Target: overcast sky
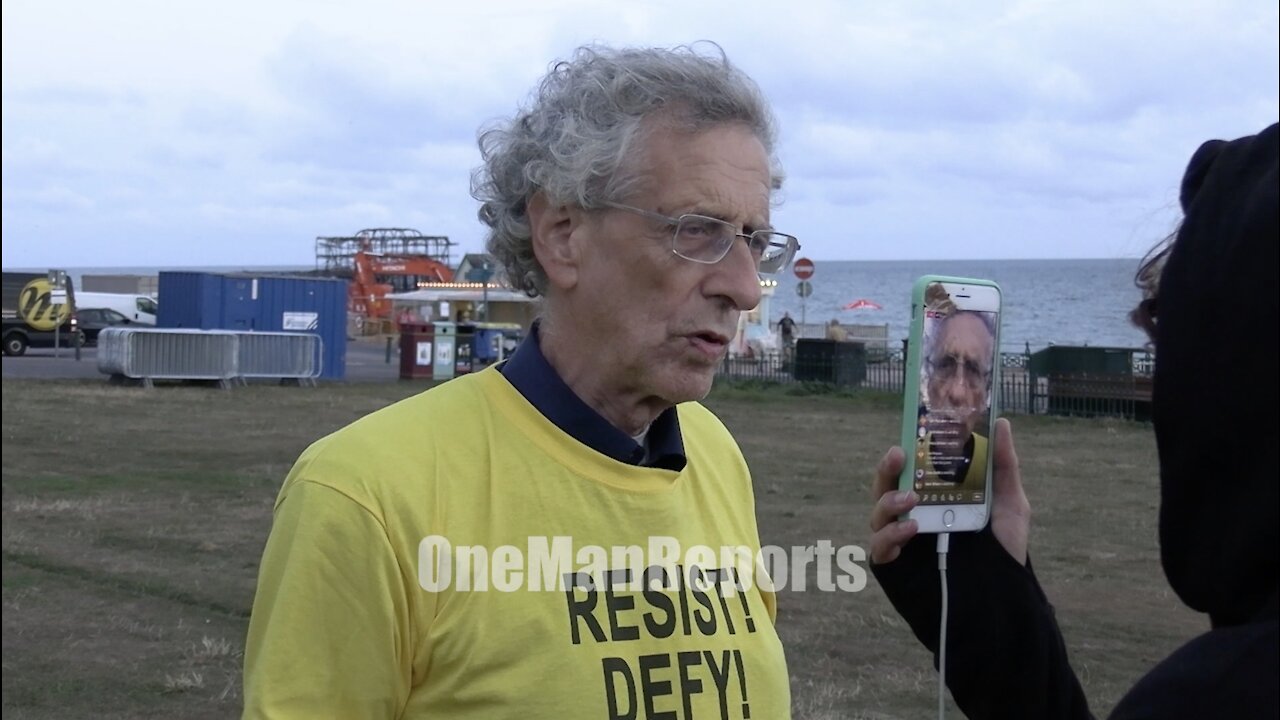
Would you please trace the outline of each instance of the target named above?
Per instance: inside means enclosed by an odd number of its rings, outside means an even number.
[[[551,62],[587,42],[669,46],[710,38],[762,85],[781,123],[780,156],[789,177],[773,224],[801,237],[805,254],[816,259],[1138,257],[1177,221],[1177,185],[1187,158],[1204,139],[1255,133],[1280,116],[1276,0],[1001,2],[575,2],[332,2],[6,0],[3,5],[3,263],[5,267],[312,264],[316,236],[349,235],[370,227],[406,227],[453,238],[462,252],[480,250],[484,238],[468,188],[478,126],[513,111]]]

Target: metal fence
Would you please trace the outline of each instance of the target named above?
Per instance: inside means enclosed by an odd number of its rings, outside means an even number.
[[[124,378],[140,381],[148,387],[155,380],[210,380],[226,387],[235,376],[237,341],[236,333],[227,331],[211,331],[184,329],[145,329],[112,327],[101,330],[98,339],[98,370],[117,379]]]
[[[1088,416],[1115,416],[1149,421],[1151,408],[1151,376],[1155,357],[1145,350],[1132,350],[1130,373],[1037,373],[1032,370],[1032,352],[1000,353],[1001,370],[996,390],[1000,412]],[[879,359],[866,352],[865,363],[854,363],[853,369],[839,370],[831,359],[798,358],[794,352],[769,354],[752,357],[731,357],[724,359],[716,377],[723,380],[789,384],[809,383],[819,388],[853,388],[898,393],[904,391],[906,366],[903,351],[900,347],[888,351]]]
[[[116,380],[129,379],[150,387],[155,380],[198,380],[215,381],[224,388],[237,380],[243,382],[251,378],[292,379],[314,385],[322,369],[322,341],[318,335],[297,333],[247,333],[217,330],[130,328],[103,328],[98,337],[98,370]]]
[[[291,379],[313,384],[322,372],[323,354],[323,345],[321,337],[315,334],[255,332],[251,333],[238,333],[237,365],[234,377],[241,379],[258,378]]]

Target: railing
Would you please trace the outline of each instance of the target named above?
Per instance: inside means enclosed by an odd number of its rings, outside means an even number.
[[[215,381],[225,389],[234,379],[244,382],[251,378],[291,379],[314,385],[322,369],[322,341],[318,335],[297,333],[246,333],[217,330],[130,328],[103,328],[98,337],[98,370],[116,380],[133,380],[149,387],[157,380],[200,380]]]
[[[113,377],[138,380],[148,387],[155,380],[210,380],[226,387],[235,376],[237,340],[235,332],[182,329],[157,330],[113,327],[101,330],[98,339],[98,370]]]
[[[256,378],[289,379],[313,383],[321,375],[323,359],[323,344],[320,336],[312,334],[255,332],[251,333],[238,333],[238,347],[235,377],[242,379]]]
[[[1148,352],[1134,350],[1129,374],[1049,373],[1039,374],[1032,371],[1031,353],[1001,353],[999,383],[996,390],[1000,412],[1092,416],[1117,416],[1142,420],[1151,418],[1151,374],[1155,358]],[[810,382],[837,388],[841,387],[900,393],[904,391],[906,367],[902,347],[897,347],[876,360],[867,352],[863,369],[839,370],[835,368],[841,362],[823,358],[817,361],[798,359],[793,351],[752,357],[729,357],[724,360],[716,375],[718,379],[786,384]]]
[[[1152,405],[1152,379],[1150,375],[1112,375],[1077,373],[1073,374],[1056,374],[1038,378],[1038,385],[1032,395],[1037,412],[1056,415],[1093,416],[1117,416],[1150,421]]]

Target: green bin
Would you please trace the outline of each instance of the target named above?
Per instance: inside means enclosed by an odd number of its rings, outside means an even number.
[[[1128,348],[1073,346],[1050,346],[1032,354],[1029,367],[1030,371],[1041,376],[1078,374],[1132,376],[1132,356],[1135,350]]]
[[[865,380],[867,373],[867,351],[864,343],[839,341],[823,339],[799,339],[796,344],[794,360],[794,376],[796,380],[828,383],[839,386],[857,386]]]
[[[434,329],[435,354],[432,375],[433,379],[439,381],[452,379],[456,373],[456,357],[457,327],[456,323],[443,321],[433,323]]]

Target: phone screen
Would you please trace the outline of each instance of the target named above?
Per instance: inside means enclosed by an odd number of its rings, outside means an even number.
[[[914,487],[923,505],[982,504],[985,499],[987,470],[992,454],[991,416],[994,370],[998,361],[997,344],[998,312],[972,308],[964,294],[950,292],[940,283],[933,283],[926,289],[921,353],[914,464]]]

